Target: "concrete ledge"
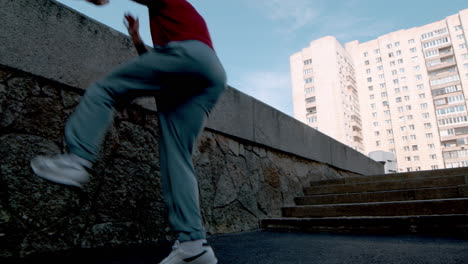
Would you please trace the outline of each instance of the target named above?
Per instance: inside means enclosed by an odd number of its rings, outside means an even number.
[[[84,89],[117,66],[135,57],[136,54],[128,37],[65,6],[52,0],[3,0],[0,12],[0,23],[2,27],[0,31],[0,64],[21,70],[75,87]],[[365,175],[383,173],[383,166],[375,161],[263,103],[232,88],[225,93],[211,116],[207,128],[226,134],[264,145],[268,147],[331,165],[337,168]],[[153,98],[143,100],[139,103],[152,111],[156,110]]]

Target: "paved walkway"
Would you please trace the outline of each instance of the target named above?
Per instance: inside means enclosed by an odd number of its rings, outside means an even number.
[[[254,231],[243,233],[213,236],[208,239],[219,259],[219,264],[349,264],[451,264],[468,264],[468,239],[442,238],[415,236],[373,236],[318,234],[291,232]],[[156,264],[169,253],[171,245],[166,243],[156,250],[151,249],[115,250],[111,252],[99,251],[95,252],[87,251],[76,252],[71,256],[59,256],[53,259],[43,259],[48,263],[75,263],[98,264]]]

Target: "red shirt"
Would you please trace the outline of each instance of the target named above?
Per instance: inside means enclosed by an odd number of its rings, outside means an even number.
[[[153,44],[161,46],[173,41],[194,40],[199,40],[214,49],[210,35],[205,21],[192,5],[185,0],[153,0],[155,5],[149,5],[150,26]]]

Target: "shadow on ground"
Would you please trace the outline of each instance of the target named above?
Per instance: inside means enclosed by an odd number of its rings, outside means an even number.
[[[294,232],[255,231],[242,233],[211,236],[209,241],[219,259],[219,264],[280,264],[284,263],[299,264],[347,264],[351,263],[394,264],[464,264],[468,263],[468,239],[460,238],[417,236],[384,236],[328,234],[317,234]],[[28,260],[20,263],[68,263],[105,264],[153,264],[158,263],[171,251],[171,243],[166,242],[155,248],[140,248],[107,250],[103,249],[95,250],[84,250],[72,251]]]

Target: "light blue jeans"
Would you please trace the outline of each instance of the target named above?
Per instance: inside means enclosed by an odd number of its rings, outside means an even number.
[[[160,161],[162,189],[163,195],[168,208],[170,225],[177,234],[179,242],[206,238],[206,233],[203,227],[199,204],[198,185],[192,161],[192,155],[195,142],[205,124],[208,115],[227,86],[225,72],[216,54],[210,47],[199,41],[190,40],[171,42],[165,46],[157,47],[153,50],[120,67],[101,80],[95,83],[87,89],[77,108],[66,124],[65,139],[71,152],[91,162],[95,161],[108,129],[113,122],[115,106],[126,103],[139,96],[155,96],[157,102],[160,133]]]

